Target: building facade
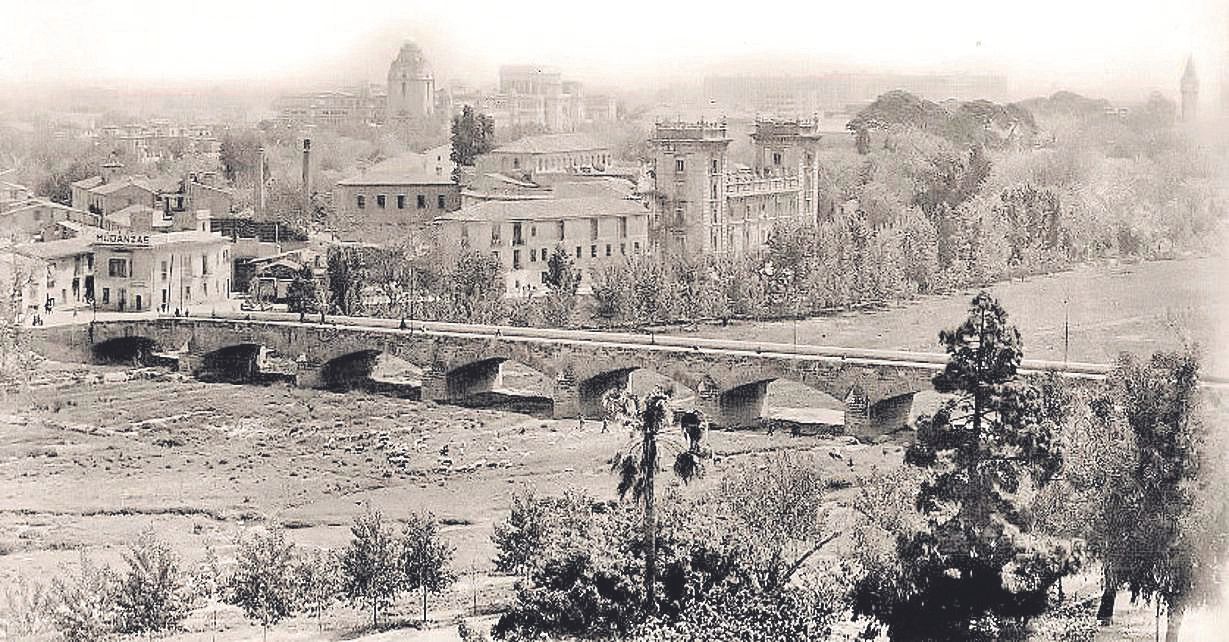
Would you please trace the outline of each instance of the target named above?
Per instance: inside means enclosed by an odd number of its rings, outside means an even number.
[[[586,290],[591,286],[591,271],[648,251],[649,210],[635,200],[604,197],[585,198],[518,201],[494,201],[484,202],[435,219],[433,225],[438,246],[451,254],[472,250],[488,253],[499,261],[506,276],[506,291],[509,296],[533,296],[544,292],[549,257],[560,247],[567,252],[581,272],[581,288]]]
[[[198,308],[204,313],[209,306],[222,304],[229,298],[231,289],[230,241],[219,234],[196,230],[155,234],[105,232],[96,234],[92,247],[95,268],[94,289],[96,309],[122,312],[152,310],[167,312],[177,309],[183,311]]]
[[[433,116],[435,104],[435,86],[433,73],[422,51],[415,43],[407,42],[401,47],[398,55],[390,65],[387,81],[387,99],[386,116],[388,120],[402,119],[415,120],[426,119]]]
[[[820,137],[817,122],[798,120],[757,120],[751,137],[754,145],[754,166],[735,168],[728,158],[729,139],[725,122],[658,123],[650,143],[652,149],[650,203],[652,213],[650,234],[654,248],[667,255],[695,256],[718,253],[743,253],[763,247],[775,225],[816,222],[818,213],[818,168],[816,153]]]
[[[452,164],[438,148],[421,154],[410,153],[384,161],[338,183],[334,191],[337,230],[350,240],[388,240],[388,235],[399,228],[406,231],[423,229],[434,217],[460,209],[460,188],[452,179]]]
[[[498,147],[477,159],[476,166],[480,172],[497,172],[510,175],[530,173],[577,173],[587,170],[602,170],[611,162],[612,151],[609,145],[584,134],[547,134],[526,137]]]

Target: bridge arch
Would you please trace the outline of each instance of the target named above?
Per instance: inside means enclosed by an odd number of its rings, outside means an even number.
[[[194,375],[203,381],[237,383],[248,383],[258,381],[260,377],[259,361],[263,345],[258,343],[239,343],[221,347],[210,351],[201,356],[194,370]]]
[[[94,344],[91,348],[92,360],[96,363],[114,363],[145,364],[149,363],[150,356],[157,350],[157,342],[147,337],[141,336],[123,336],[108,339]]]

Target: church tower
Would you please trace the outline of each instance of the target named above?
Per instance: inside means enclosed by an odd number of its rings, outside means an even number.
[[[1199,82],[1195,70],[1192,57],[1189,56],[1180,82],[1181,98],[1181,121],[1186,122],[1194,122],[1197,117],[1199,93]]]
[[[434,112],[435,87],[432,71],[420,48],[414,42],[406,42],[401,48],[399,54],[390,66],[388,74],[387,99],[387,116],[389,120],[406,119],[418,120],[430,117]]]

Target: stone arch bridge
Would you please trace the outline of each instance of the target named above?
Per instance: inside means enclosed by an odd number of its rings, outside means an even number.
[[[102,351],[173,354],[181,372],[197,375],[220,368],[252,371],[261,348],[296,361],[295,382],[303,387],[326,387],[331,377],[368,375],[376,354],[388,354],[423,368],[421,399],[449,402],[491,390],[500,384],[502,363],[515,360],[546,376],[556,417],[598,416],[603,393],[627,384],[629,374],[639,369],[652,370],[696,391],[698,408],[718,426],[732,427],[753,424],[762,416],[768,383],[777,380],[791,380],[826,393],[846,403],[846,432],[865,437],[893,431],[905,425],[915,392],[930,388],[930,380],[946,361],[946,355],[731,341],[687,337],[417,322],[402,330],[395,321],[375,319],[344,319],[335,324],[304,323],[289,315],[262,315],[256,318],[148,318],[102,321],[40,329],[48,358],[72,361],[95,361]],[[1067,371],[1082,376],[1099,376],[1102,366],[1087,365]]]

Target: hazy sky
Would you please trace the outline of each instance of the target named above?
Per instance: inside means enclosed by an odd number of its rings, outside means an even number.
[[[844,68],[908,71],[996,71],[1006,73],[1016,91],[1041,91],[1069,86],[1106,90],[1120,84],[1133,92],[1157,88],[1172,94],[1187,52],[1194,53],[1207,86],[1213,86],[1229,46],[1228,0],[1034,0],[1030,2],[879,0],[673,3],[664,0],[440,2],[412,0],[0,0],[0,81],[206,82],[249,81],[270,84],[330,84],[362,79],[380,80],[401,41],[410,37],[422,45],[440,78],[490,83],[499,63],[532,62],[558,65],[570,76],[598,84],[685,78],[708,72],[765,70],[793,74]]]

